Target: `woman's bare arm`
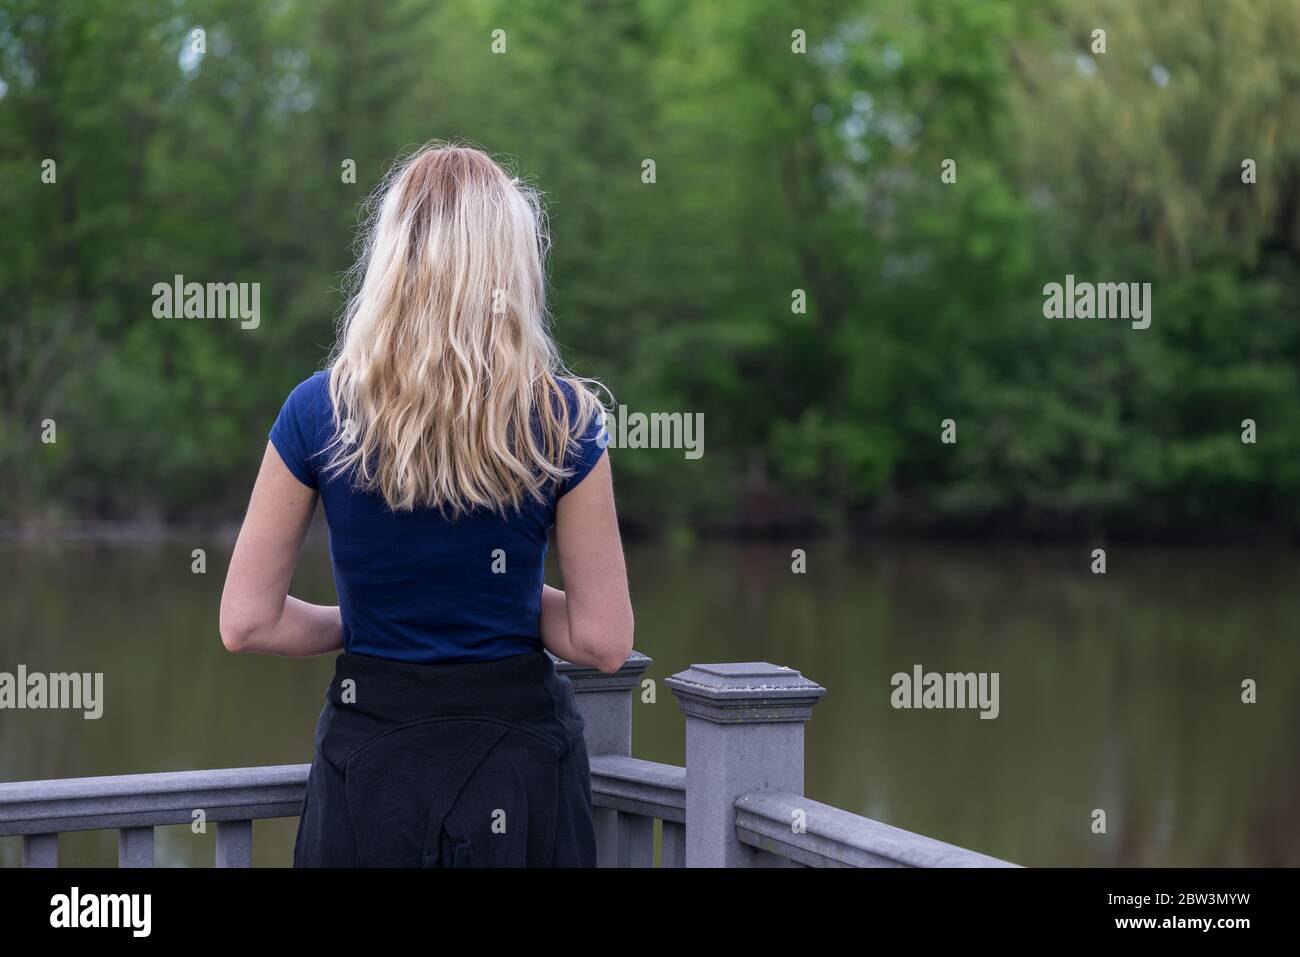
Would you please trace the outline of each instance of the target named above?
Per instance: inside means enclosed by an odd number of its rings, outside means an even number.
[[[633,649],[634,622],[613,494],[611,469],[607,452],[577,486],[561,497],[556,506],[556,548],[565,591],[544,588],[542,606],[542,635],[544,645],[560,658],[609,673],[619,670]]]
[[[273,445],[269,442],[228,570],[220,610],[220,633],[226,649],[238,653],[257,653],[287,657],[308,657],[342,649],[341,615],[338,606],[314,605],[289,596],[288,590],[317,501],[317,493],[300,482],[284,464]]]
[[[575,646],[569,636],[568,606],[565,592],[548,585],[543,585],[541,621],[541,632],[543,644],[546,649],[560,658],[571,663],[599,669],[602,661],[595,655]]]

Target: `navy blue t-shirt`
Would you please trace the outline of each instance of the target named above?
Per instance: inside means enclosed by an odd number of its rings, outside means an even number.
[[[554,523],[556,501],[589,473],[605,450],[602,416],[596,414],[567,463],[573,475],[551,486],[545,503],[526,497],[520,509],[501,514],[483,508],[450,520],[434,508],[393,513],[379,494],[355,491],[348,476],[327,476],[325,450],[333,435],[332,405],[328,391],[328,372],[318,372],[292,390],[268,436],[286,466],[304,485],[318,490],[330,530],[330,551],[342,619],[344,649],[352,653],[412,662],[440,662],[497,659],[540,648],[539,618],[548,530]],[[576,408],[575,386],[560,380],[572,421]]]

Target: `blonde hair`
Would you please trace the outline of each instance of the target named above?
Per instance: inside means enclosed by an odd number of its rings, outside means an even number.
[[[565,375],[549,331],[544,263],[550,242],[539,194],[477,148],[432,142],[397,164],[376,190],[362,235],[363,249],[351,276],[355,292],[350,296],[331,361],[328,386],[334,409],[334,437],[327,449],[327,474],[351,474],[354,487],[380,493],[394,512],[434,506],[454,517],[476,508],[517,509],[527,497],[544,502],[548,485],[567,477],[566,458],[601,407],[586,380]],[[562,377],[577,395],[573,410],[561,389]]]

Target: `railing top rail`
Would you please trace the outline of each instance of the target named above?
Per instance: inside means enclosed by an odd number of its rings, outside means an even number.
[[[609,807],[629,813],[677,823],[685,823],[686,768],[652,762],[625,756],[599,755],[590,759],[593,803],[598,806]]]
[[[117,796],[125,794],[165,794],[183,791],[272,786],[305,782],[309,764],[212,769],[51,779],[0,783],[0,808],[26,801]]]
[[[593,775],[616,781],[674,791],[684,796],[686,784],[686,769],[680,766],[657,763],[627,756],[613,755],[591,756],[590,763]]]
[[[189,822],[197,809],[214,821],[289,816],[299,813],[310,765],[294,765],[204,770],[0,783],[0,836],[111,828],[151,826]]]
[[[752,792],[741,796],[736,802],[736,827],[739,838],[744,844],[813,866],[886,867],[1016,867],[1011,863],[897,828],[796,794],[781,792]],[[802,812],[802,831],[792,827],[797,812]]]

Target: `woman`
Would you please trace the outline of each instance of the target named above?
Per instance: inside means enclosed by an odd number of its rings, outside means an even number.
[[[632,651],[633,624],[600,406],[584,381],[564,376],[546,324],[544,257],[549,243],[537,195],[479,150],[431,143],[397,166],[377,195],[346,316],[329,367],[294,388],[275,422],[229,569],[219,615],[222,640],[230,651],[301,657],[341,651],[320,720],[294,858],[296,866],[594,865],[589,772],[580,719],[568,679],[557,676],[543,648],[570,662],[613,673]],[[326,514],[339,606],[312,605],[286,594],[318,497]],[[565,591],[543,585],[543,563],[552,524]]]

